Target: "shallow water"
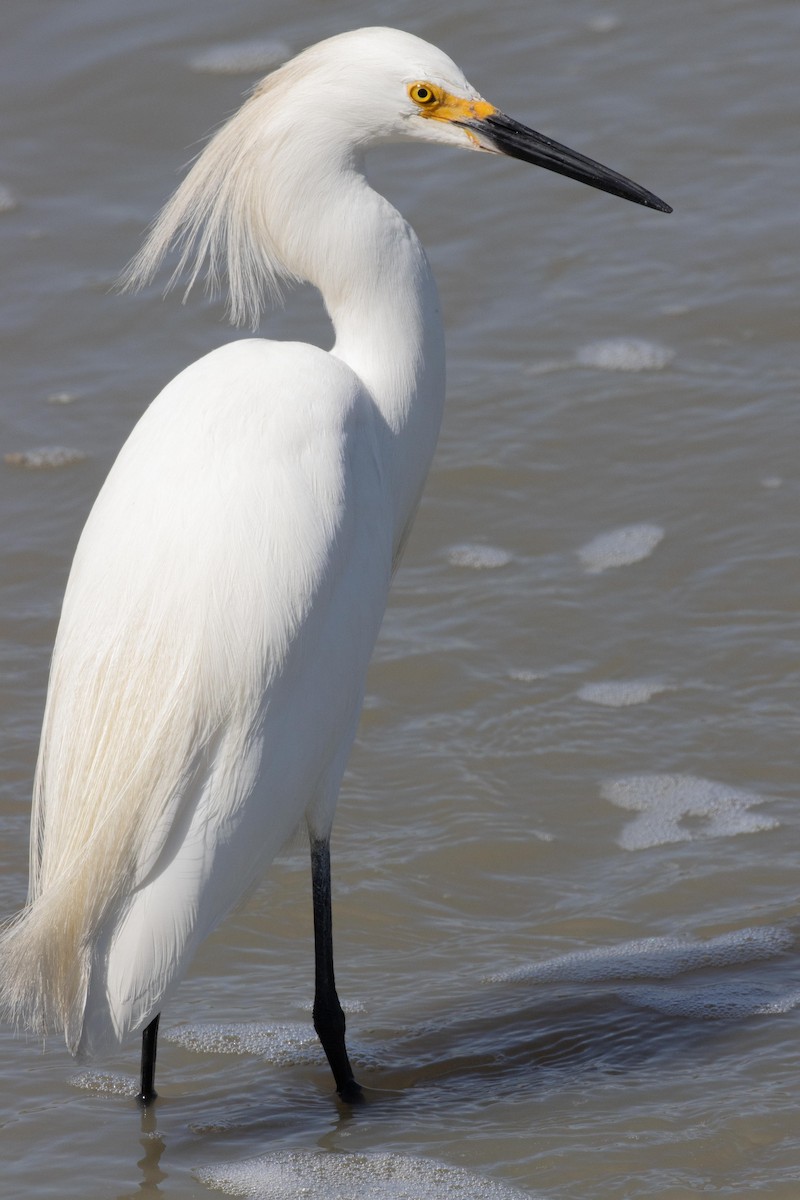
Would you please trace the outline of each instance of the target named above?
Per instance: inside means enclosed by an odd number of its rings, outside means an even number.
[[[29,797],[52,638],[76,536],[115,453],[151,396],[187,362],[231,337],[217,302],[110,295],[109,287],[201,138],[276,59],[326,35],[363,23],[397,23],[443,46],[486,96],[517,117],[631,175],[675,205],[666,218],[515,163],[409,146],[376,152],[371,175],[416,225],[434,261],[448,322],[449,400],[441,444],[371,670],[362,727],[343,791],[333,845],[338,975],[367,1106],[351,1114],[339,1108],[310,1027],[311,951],[307,868],[302,848],[285,855],[250,902],[209,939],[163,1021],[157,1108],[142,1122],[131,1098],[138,1046],[113,1061],[77,1067],[56,1040],[42,1047],[1,1031],[0,1194],[17,1197],[204,1197],[219,1190],[265,1197],[540,1197],[579,1200],[681,1199],[699,1194],[795,1198],[800,1183],[797,731],[798,661],[798,405],[796,199],[800,186],[795,96],[800,9],[785,0],[591,4],[584,0],[459,5],[457,13],[414,2],[271,5],[81,0],[62,6],[5,0],[1,79],[0,231],[6,262],[0,308],[3,364],[0,605],[0,908],[9,915],[25,897]],[[265,335],[327,341],[326,322],[316,297],[301,288],[262,324]]]

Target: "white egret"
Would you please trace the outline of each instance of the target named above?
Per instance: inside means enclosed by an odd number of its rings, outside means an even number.
[[[242,900],[298,825],[306,824],[311,848],[316,972],[314,1022],[342,1098],[360,1097],[345,1048],[345,1022],[335,989],[331,927],[329,839],[339,788],[359,719],[366,671],[383,615],[391,578],[410,529],[436,444],[444,397],[443,333],[436,288],[423,249],[406,221],[363,178],[362,153],[375,141],[412,138],[517,157],[663,212],[669,206],[635,183],[508,118],[479,95],[448,56],[408,33],[373,27],[343,34],[311,47],[269,75],[207,146],[159,218],[126,277],[132,287],[148,282],[172,243],[184,245],[177,273],[227,275],[232,319],[257,318],[263,296],[288,278],[309,281],[320,290],[335,331],[334,348],[254,339],[229,343],[190,366],[162,390],[131,433],[98,496],[76,549],[55,645],[35,782],[28,905],[2,937],[2,1000],[14,1019],[35,1030],[62,1029],[72,1053],[92,1056],[119,1045],[131,1031],[143,1030],[141,1102],[153,1100],[157,1020],[204,937]]]

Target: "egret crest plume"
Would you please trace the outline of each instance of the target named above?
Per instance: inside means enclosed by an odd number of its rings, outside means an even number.
[[[197,280],[205,271],[207,292],[214,295],[227,283],[228,313],[232,324],[257,326],[265,301],[279,302],[282,282],[297,282],[297,276],[286,266],[272,233],[277,215],[270,205],[270,169],[280,157],[280,133],[272,119],[282,91],[302,72],[304,56],[298,57],[266,77],[229,121],[219,129],[197,158],[189,172],[155,220],[142,247],[120,277],[121,291],[139,290],[152,281],[171,247],[179,249],[179,258],[164,292],[185,280],[184,303]]]

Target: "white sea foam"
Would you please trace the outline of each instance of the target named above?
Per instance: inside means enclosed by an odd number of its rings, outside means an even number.
[[[514,680],[521,682],[534,682],[542,679],[546,677],[546,672],[526,668],[511,668],[508,673],[509,677]]]
[[[140,1085],[136,1078],[122,1074],[90,1070],[85,1070],[69,1077],[68,1081],[72,1086],[107,1095],[134,1096],[138,1094]]]
[[[190,61],[191,70],[201,73],[224,74],[251,74],[270,70],[284,62],[291,56],[291,49],[287,44],[276,39],[254,39],[214,46],[193,56]]]
[[[726,979],[720,982],[700,985],[694,982],[689,986],[645,986],[619,992],[620,999],[665,1015],[706,1020],[733,1020],[756,1015],[780,1014],[790,1011],[800,1005],[800,993],[795,989],[788,989],[781,983],[774,984]]]
[[[524,373],[530,376],[541,376],[563,371],[573,368],[575,364],[574,360],[552,359],[547,360],[541,360],[526,367]]]
[[[0,184],[0,213],[10,212],[17,207],[17,200],[9,188],[4,185]]]
[[[602,681],[586,683],[579,690],[577,694],[580,699],[595,704],[608,707],[622,707],[646,703],[654,696],[668,689],[667,685],[651,680],[628,680],[624,681]]]
[[[504,566],[512,561],[512,555],[507,551],[501,548],[479,544],[464,544],[450,546],[445,553],[449,564],[459,567],[476,570],[496,569]]]
[[[194,1053],[252,1055],[279,1066],[318,1064],[324,1061],[322,1049],[310,1019],[308,1022],[268,1023],[254,1022],[232,1023],[185,1023],[164,1031],[163,1037]],[[348,1046],[352,1058],[362,1066],[372,1064],[377,1052],[366,1049],[355,1039],[349,1037]]]
[[[749,811],[754,807],[765,802],[765,797],[710,780],[686,775],[665,775],[654,774],[618,778],[602,784],[601,795],[616,806],[640,814],[625,826],[617,842],[625,849],[636,850],[703,837],[724,837],[772,829],[780,823],[774,818]]]
[[[432,1160],[392,1153],[325,1153],[305,1151],[282,1151],[234,1163],[203,1168],[194,1172],[199,1180],[208,1186],[235,1196],[246,1196],[256,1200],[295,1200],[302,1196],[324,1197],[330,1200],[427,1200],[532,1200],[532,1194],[459,1168]]]
[[[61,391],[48,394],[46,398],[47,403],[52,404],[69,404],[73,402],[77,399],[77,394],[66,391]]]
[[[599,573],[608,569],[633,564],[649,556],[664,537],[664,529],[654,524],[643,523],[622,527],[600,534],[578,551],[579,558],[589,573]]]
[[[538,982],[573,983],[597,983],[639,979],[668,979],[687,972],[710,967],[724,967],[772,958],[789,949],[795,942],[789,931],[775,925],[745,928],[704,940],[687,937],[655,937],[633,940],[612,946],[572,952],[489,977],[491,982],[500,982],[531,979]]]
[[[587,22],[587,26],[592,32],[600,34],[606,34],[619,28],[621,24],[621,20],[617,15],[610,14],[600,14],[594,17]]]
[[[656,343],[637,338],[613,338],[588,343],[578,349],[576,359],[579,365],[613,371],[656,371],[664,369],[673,359],[675,355],[674,350]]]
[[[246,1023],[205,1023],[183,1024],[166,1030],[163,1035],[166,1040],[175,1043],[192,1052],[203,1053],[254,1055],[279,1065],[300,1064],[319,1061],[322,1051],[311,1022],[274,1024],[250,1022]]]
[[[81,451],[64,447],[56,446],[54,447],[41,447],[25,451],[8,452],[4,456],[4,462],[9,465],[23,467],[29,469],[53,469],[71,465],[85,460],[86,454]]]

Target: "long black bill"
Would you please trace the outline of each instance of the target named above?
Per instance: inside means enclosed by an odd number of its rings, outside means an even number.
[[[491,149],[571,178],[606,192],[665,213],[672,213],[672,208],[655,195],[624,176],[513,120],[499,111],[486,117],[457,122],[475,134]]]

